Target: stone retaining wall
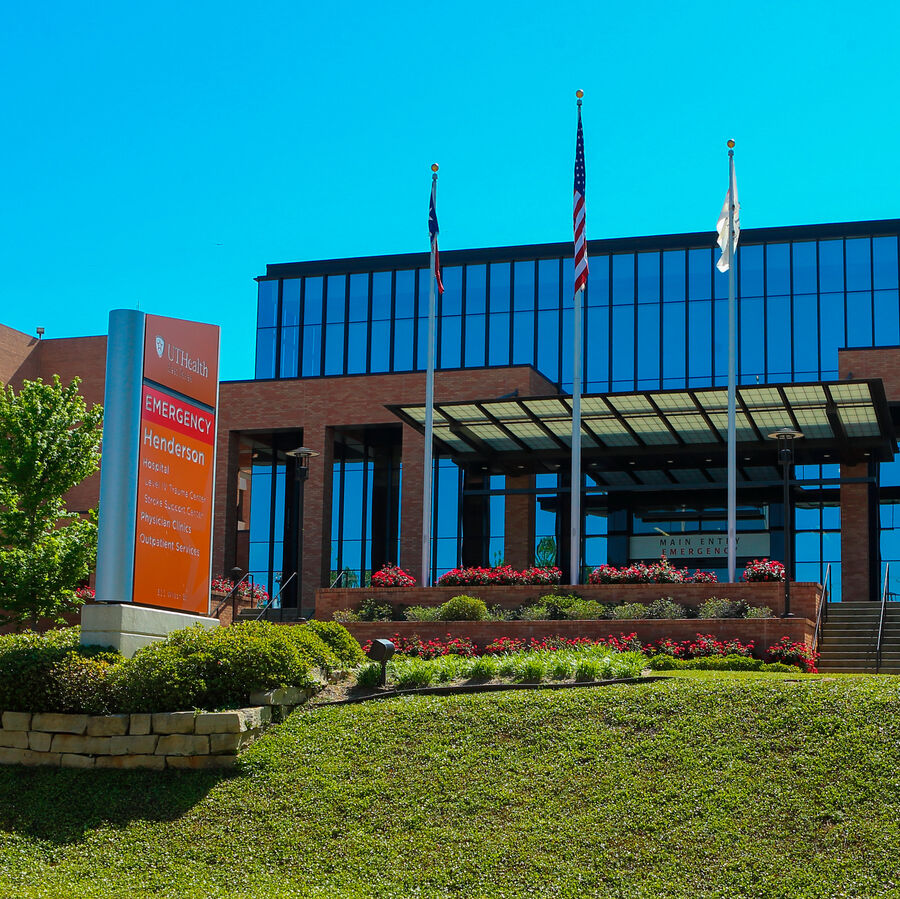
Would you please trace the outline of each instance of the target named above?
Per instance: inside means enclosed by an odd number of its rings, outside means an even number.
[[[77,768],[166,769],[228,768],[234,765],[239,752],[251,744],[273,720],[279,720],[294,707],[306,702],[313,691],[293,688],[251,694],[252,707],[222,712],[170,712],[93,716],[80,714],[39,713],[5,711],[0,718],[0,763]]]

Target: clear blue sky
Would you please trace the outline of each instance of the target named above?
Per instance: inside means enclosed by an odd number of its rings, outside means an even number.
[[[127,307],[222,324],[222,378],[252,377],[256,277],[266,263],[425,250],[430,163],[440,164],[439,212],[442,249],[570,240],[576,87],[585,89],[588,238],[713,229],[727,186],[726,138],[734,137],[744,228],[900,216],[896,50],[900,13],[897,2],[671,3],[470,2],[428,3],[166,2],[139,4],[7,4],[0,41],[0,96],[3,112],[0,322],[30,333],[41,324],[49,337],[105,333],[109,309]]]

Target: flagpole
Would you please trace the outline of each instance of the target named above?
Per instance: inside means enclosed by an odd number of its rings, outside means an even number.
[[[430,586],[431,574],[431,545],[433,478],[433,413],[434,391],[435,339],[435,245],[432,239],[430,254],[427,363],[426,381],[425,436],[423,485],[422,571],[420,583],[424,587]],[[432,196],[436,198],[436,188],[438,165],[432,164]]]
[[[728,284],[728,421],[727,446],[727,534],[728,580],[730,584],[736,581],[736,332],[735,277],[734,190],[734,140],[728,140],[729,174],[729,193],[728,197],[729,215],[728,249],[729,253]]]
[[[581,570],[581,483],[582,479],[581,466],[582,461],[581,410],[582,376],[582,316],[584,285],[574,293],[573,314],[573,370],[570,492],[570,582],[574,585],[580,584]],[[578,90],[576,94],[580,130],[581,112],[583,91]]]

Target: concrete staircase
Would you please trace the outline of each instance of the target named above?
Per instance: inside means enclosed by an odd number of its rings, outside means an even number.
[[[819,649],[820,655],[818,667],[821,672],[840,673],[874,673],[876,669],[876,647],[881,607],[881,602],[840,602],[828,605],[828,619],[824,624]],[[887,602],[885,609],[881,666],[878,673],[900,674],[900,602]]]

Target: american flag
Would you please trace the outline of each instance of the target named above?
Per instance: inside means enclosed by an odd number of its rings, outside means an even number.
[[[576,151],[574,174],[574,200],[573,213],[574,235],[574,293],[586,287],[588,272],[588,264],[586,250],[585,225],[585,161],[580,102],[579,99]]]
[[[436,282],[439,294],[444,293],[440,271],[438,244],[438,238],[439,230],[436,212],[436,175],[432,181],[432,187],[430,199],[429,218],[429,231],[430,235],[431,249],[433,256],[433,272]]]

